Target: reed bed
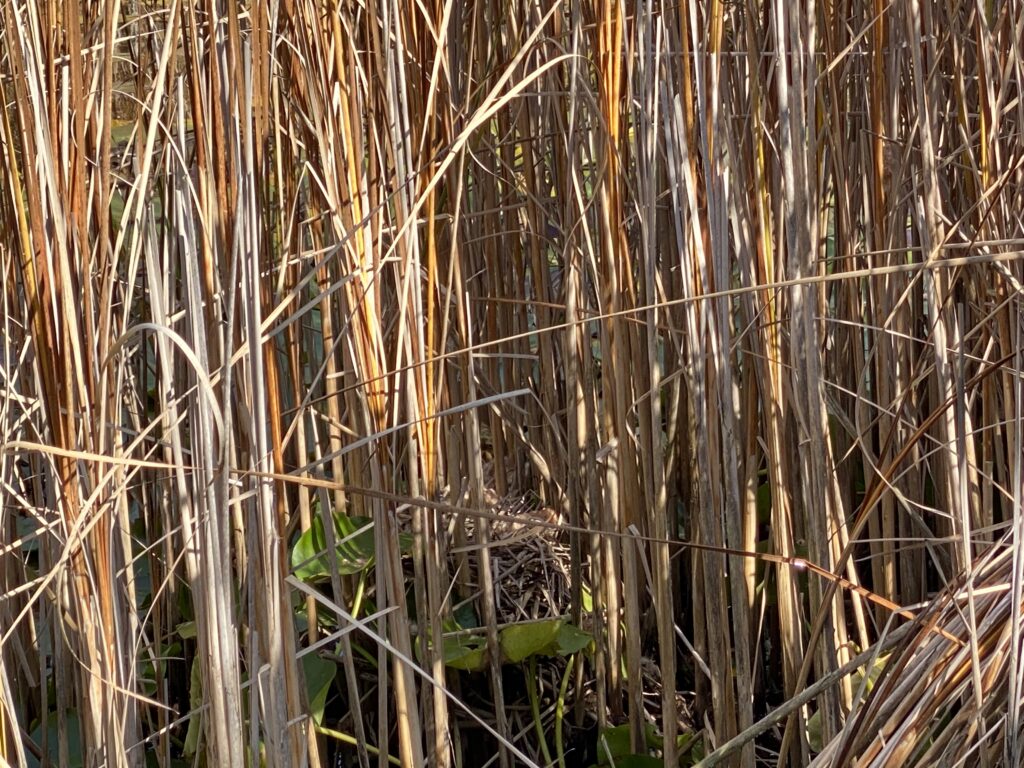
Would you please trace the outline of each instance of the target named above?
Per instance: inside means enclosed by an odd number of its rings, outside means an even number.
[[[20,766],[240,766],[785,765],[1022,764],[1022,297],[1024,226],[1022,2],[623,2],[608,0],[338,0],[4,0],[0,5],[0,272],[0,762]]]

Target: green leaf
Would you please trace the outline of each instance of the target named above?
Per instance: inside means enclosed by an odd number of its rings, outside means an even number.
[[[598,766],[632,766],[642,768],[649,765],[662,765],[661,759],[651,757],[647,755],[639,755],[631,752],[632,747],[629,723],[605,729],[600,735],[598,743]],[[663,738],[654,725],[647,723],[644,727],[645,744],[650,749],[659,750],[663,749]],[[654,763],[647,762],[654,759]]]
[[[816,753],[821,751],[823,747],[823,737],[820,711],[815,711],[808,719],[806,723],[806,730],[808,742],[811,750]]]
[[[483,637],[469,636],[444,638],[444,661],[447,667],[464,671],[478,671],[484,668],[485,664],[486,641]]]
[[[682,755],[689,753],[699,744],[699,738],[698,734],[691,732],[685,732],[677,735],[677,751]]]
[[[552,656],[559,655],[566,656],[580,651],[589,646],[593,639],[590,634],[561,619],[552,619],[536,622],[526,622],[509,626],[500,632],[500,642],[505,662],[517,663],[535,655]]]
[[[176,630],[180,638],[185,639],[195,638],[197,634],[196,622],[192,621],[187,621],[181,623],[176,626]]]
[[[155,696],[157,688],[157,682],[165,677],[166,671],[166,663],[169,659],[180,658],[182,653],[181,643],[177,641],[168,645],[156,646],[156,654],[152,657],[148,651],[140,649],[137,666],[137,679],[143,693],[147,696]]]
[[[66,729],[68,745],[68,768],[81,768],[83,760],[80,723],[76,710],[67,710],[62,718],[59,719],[57,711],[50,712],[46,719],[47,742],[50,762],[55,766],[59,758],[59,728],[61,719]],[[34,743],[42,744],[42,724],[38,724],[30,735]],[[28,766],[38,766],[40,761],[28,752]]]
[[[143,557],[137,557],[134,562],[134,567],[136,606],[140,611],[150,604],[152,593],[152,581],[149,558]]]
[[[858,692],[864,683],[865,695],[871,691],[876,681],[883,671],[889,658],[888,654],[876,659],[868,671],[866,685],[864,681],[864,666],[856,670],[851,674],[851,686],[855,696]],[[807,720],[806,729],[809,745],[813,751],[819,752],[824,748],[820,711],[812,714]]]
[[[373,524],[372,519],[367,517],[353,517],[341,514],[335,514],[334,519],[338,543],[337,548],[339,559],[339,571],[344,575],[358,573],[372,563],[375,555]]]
[[[557,637],[558,653],[561,655],[566,656],[583,650],[589,646],[593,639],[592,635],[565,621],[559,628]]]
[[[193,660],[191,671],[189,695],[190,708],[194,713],[189,719],[183,750],[186,756],[191,757],[195,755],[198,749],[201,730],[201,716],[194,711],[198,709],[204,704],[203,697],[201,670],[198,655]]]
[[[704,743],[703,739],[700,738],[694,734],[694,739],[690,742],[687,751],[680,749],[680,754],[688,757],[688,764],[693,765],[704,759],[706,755]]]
[[[338,572],[343,576],[359,573],[373,564],[375,555],[374,538],[371,518],[353,517],[336,513],[333,517],[335,528],[336,548]],[[291,563],[296,575],[306,581],[324,581],[329,579],[331,572],[329,562],[326,558],[326,539],[321,516],[315,516],[308,530],[302,533],[292,549]]]
[[[631,750],[630,730],[629,724],[606,728],[599,736],[598,743],[598,765],[603,766],[613,764],[618,765],[618,759],[629,754]]]
[[[19,516],[15,515],[17,537],[23,542],[21,550],[24,555],[38,550],[40,537],[38,535],[40,525],[38,521],[35,517],[27,516]]]
[[[321,725],[327,697],[331,686],[337,674],[337,665],[321,658],[316,653],[309,653],[302,657],[302,662],[310,707],[310,713],[317,725]]]
[[[581,589],[581,598],[583,611],[588,612],[588,613],[593,611],[593,596],[591,591],[585,584]]]
[[[459,629],[471,629],[479,627],[479,623],[472,601],[466,600],[454,609],[452,617],[454,625],[452,631]]]
[[[877,680],[884,670],[889,658],[890,654],[886,654],[875,659],[875,660],[868,672],[865,687],[865,695],[872,690]],[[864,681],[863,667],[852,673],[851,678],[852,689],[855,695],[859,690],[861,685]]]
[[[538,622],[533,622],[510,625],[500,632],[500,644],[505,660],[514,663],[522,661],[533,655],[554,655],[558,649],[558,634],[562,621],[557,619]]]

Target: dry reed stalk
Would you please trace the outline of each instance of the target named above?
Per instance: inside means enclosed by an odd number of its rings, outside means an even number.
[[[551,712],[526,723],[502,660],[499,567],[510,548],[486,499],[534,495],[561,516],[571,566],[567,614],[595,637],[566,684],[568,720],[629,725],[632,750],[647,753],[646,722],[654,717],[672,763],[676,734],[704,728],[704,745],[747,767],[767,749],[794,765],[810,761],[812,711],[835,760],[947,759],[961,734],[979,763],[1020,762],[1020,599],[1024,568],[1000,560],[1010,599],[994,599],[984,578],[1001,542],[1020,539],[1021,128],[1020,3],[706,3],[372,1],[9,2],[2,7],[0,269],[4,269],[0,370],[0,623],[0,758],[19,765],[51,751],[59,763],[134,765],[151,743],[162,766],[182,757],[227,765],[326,762],[329,733],[351,735],[360,764],[474,765],[467,728],[487,719],[499,760],[541,761],[555,728]],[[864,700],[841,669],[884,634],[883,623],[952,584],[963,593],[932,608],[965,644],[941,654],[942,633],[927,634]],[[327,552],[336,551],[336,515],[371,516],[375,565],[353,575],[328,556],[323,589],[297,582],[287,563],[296,536],[322,524]],[[489,691],[466,713],[470,677],[446,664],[446,626],[463,600],[487,638]],[[313,723],[299,653],[338,630],[336,680],[324,709],[338,729]],[[918,755],[849,735],[868,720],[921,745]],[[783,741],[758,728],[772,709],[793,716]],[[925,716],[959,696],[964,706],[943,731]],[[679,689],[698,692],[695,717],[676,723]],[[82,718],[82,746],[74,743],[70,711]],[[687,540],[712,547],[671,557]]]

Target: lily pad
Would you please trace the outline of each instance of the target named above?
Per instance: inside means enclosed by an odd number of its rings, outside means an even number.
[[[561,619],[552,619],[538,622],[525,622],[507,627],[500,632],[500,642],[504,658],[508,662],[517,663],[535,655],[551,656],[572,654],[586,648],[592,641],[591,635]]]
[[[636,754],[631,752],[630,726],[626,724],[605,729],[600,735],[598,742],[598,761],[597,766],[613,766],[617,768],[652,768],[663,764],[661,759],[644,754]],[[657,730],[652,724],[648,723],[645,727],[645,742],[648,747],[654,749],[660,749],[662,745]]]
[[[516,624],[503,629],[500,634],[500,643],[505,660],[513,663],[522,661],[534,655],[556,655],[558,635],[561,621],[556,619],[545,621]]]

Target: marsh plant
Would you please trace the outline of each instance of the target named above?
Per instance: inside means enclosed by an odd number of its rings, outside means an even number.
[[[1020,2],[483,0],[2,0],[0,21],[0,762],[18,766],[466,766],[909,765],[1022,765],[1022,284],[1024,125]]]

